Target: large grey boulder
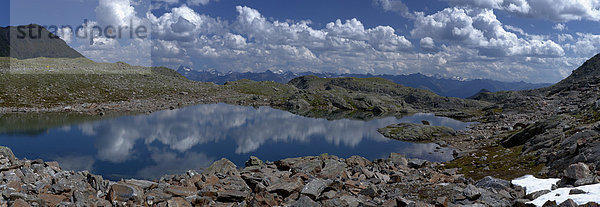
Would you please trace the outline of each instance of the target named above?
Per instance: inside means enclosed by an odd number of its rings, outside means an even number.
[[[482,194],[480,189],[473,185],[469,184],[468,186],[464,188],[463,193],[464,196],[470,200],[477,200]]]
[[[476,186],[481,188],[488,189],[505,190],[510,189],[511,185],[509,181],[501,179],[494,178],[490,176],[487,176],[482,179],[478,181],[475,185]]]
[[[301,194],[308,196],[313,199],[315,199],[320,196],[323,191],[331,182],[332,181],[317,178],[308,182],[304,187],[301,192]]]
[[[341,162],[337,160],[331,159],[326,159],[324,162],[324,166],[321,171],[319,175],[324,178],[330,178],[332,179],[342,175],[342,174],[345,170],[346,166],[347,166],[345,162]]]
[[[291,170],[295,173],[300,172],[308,174],[314,174],[320,172],[322,168],[322,161],[316,157],[302,157],[300,158],[291,158],[280,160],[275,162],[275,165],[281,170]]]
[[[319,207],[322,205],[319,205],[319,204],[308,197],[306,196],[300,196],[300,197],[296,202],[289,206],[292,207]]]
[[[391,153],[388,158],[388,161],[392,162],[394,164],[398,167],[402,166],[405,167],[408,165],[408,161],[404,155],[397,153]]]
[[[591,172],[586,164],[580,162],[580,163],[573,164],[567,167],[564,171],[564,177],[571,179],[576,180],[582,179],[587,177],[590,176]]]

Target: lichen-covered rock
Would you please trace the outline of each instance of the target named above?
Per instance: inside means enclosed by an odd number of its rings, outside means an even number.
[[[219,175],[224,176],[231,175],[235,175],[239,176],[239,172],[236,165],[230,161],[224,158],[220,160],[215,162],[204,171],[203,174],[208,175]]]
[[[245,166],[247,167],[256,166],[263,166],[264,164],[264,162],[258,158],[254,156],[252,156],[245,162]]]

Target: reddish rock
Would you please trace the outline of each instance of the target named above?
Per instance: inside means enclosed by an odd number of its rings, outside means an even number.
[[[167,206],[170,207],[192,207],[192,205],[188,201],[183,198],[179,197],[175,197],[167,201]]]
[[[299,191],[303,186],[303,182],[298,178],[294,179],[288,178],[282,178],[284,179],[280,179],[275,183],[274,183],[265,189],[269,192],[276,193],[283,196],[287,196],[292,193],[296,191]]]
[[[272,194],[265,192],[260,192],[255,195],[253,200],[251,200],[251,206],[277,206],[282,201],[276,197]]]
[[[32,206],[28,204],[28,203],[21,199],[18,199],[14,201],[11,206],[14,207],[30,207]]]
[[[17,192],[21,192],[22,190],[22,183],[17,181],[10,181],[7,183],[7,187],[10,188],[14,189]]]
[[[195,195],[197,194],[197,189],[196,187],[186,186],[170,186],[166,188],[165,191],[166,192],[175,196],[181,196],[183,197]]]
[[[56,195],[41,193],[43,194],[39,194],[38,197],[39,198],[43,200],[47,206],[56,206],[61,202],[65,201],[69,201],[69,198],[65,197],[67,196],[60,195]]]
[[[356,166],[363,167],[373,164],[368,159],[358,156],[355,155],[345,160],[347,165],[352,166]]]

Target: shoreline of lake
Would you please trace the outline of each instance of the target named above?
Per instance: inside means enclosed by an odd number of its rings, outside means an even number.
[[[457,169],[440,169],[441,164],[415,159],[407,159],[400,154],[392,153],[388,158],[371,161],[358,156],[342,159],[335,156],[326,155],[285,159],[273,162],[264,162],[254,157],[248,160],[244,168],[240,168],[224,158],[215,162],[202,172],[191,171],[178,175],[167,175],[155,180],[139,180],[127,179],[116,182],[104,180],[103,177],[84,172],[63,171],[57,162],[45,162],[41,160],[22,160],[15,158],[9,148],[0,147],[0,171],[3,178],[0,184],[4,198],[10,198],[10,203],[2,198],[1,203],[15,205],[34,204],[54,206],[58,204],[62,205],[105,206],[157,205],[180,206],[203,205],[218,206],[224,205],[243,206],[351,206],[364,205],[371,206],[436,205],[485,203],[489,205],[506,206],[512,205],[515,199],[524,196],[524,189],[511,185],[506,181],[489,177],[476,182],[457,173]],[[498,194],[497,191],[503,191],[507,194]]]

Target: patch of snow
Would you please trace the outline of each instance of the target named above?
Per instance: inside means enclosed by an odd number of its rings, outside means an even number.
[[[534,200],[529,202],[537,206],[542,206],[546,201],[550,201],[554,200],[558,205],[568,199],[571,199],[580,206],[589,202],[593,202],[600,203],[600,184],[592,184],[594,185],[589,185],[572,188],[560,188],[543,195]],[[583,194],[569,195],[569,191],[573,189],[579,189],[584,191],[587,193]]]
[[[571,199],[579,205],[585,204],[589,202],[600,202],[600,184],[581,186],[574,188],[560,188],[552,191],[537,198],[529,203],[533,204],[537,206],[542,206],[545,202],[550,201],[554,201],[558,204],[562,203],[568,199]],[[551,190],[552,184],[556,184],[560,179],[550,178],[552,179],[542,179],[536,178],[531,175],[527,175],[513,180],[512,179],[511,183],[525,188],[527,194],[542,190]],[[569,195],[569,191],[573,189],[578,189],[582,190],[586,192],[585,194]]]
[[[560,179],[542,179],[536,178],[532,175],[525,175],[525,176],[512,180],[511,183],[522,187],[526,189],[526,194],[528,194],[542,190],[551,190],[552,185],[557,183]]]
[[[178,69],[178,71],[183,71],[188,72],[192,71],[192,68],[190,67],[184,66],[180,66]]]

